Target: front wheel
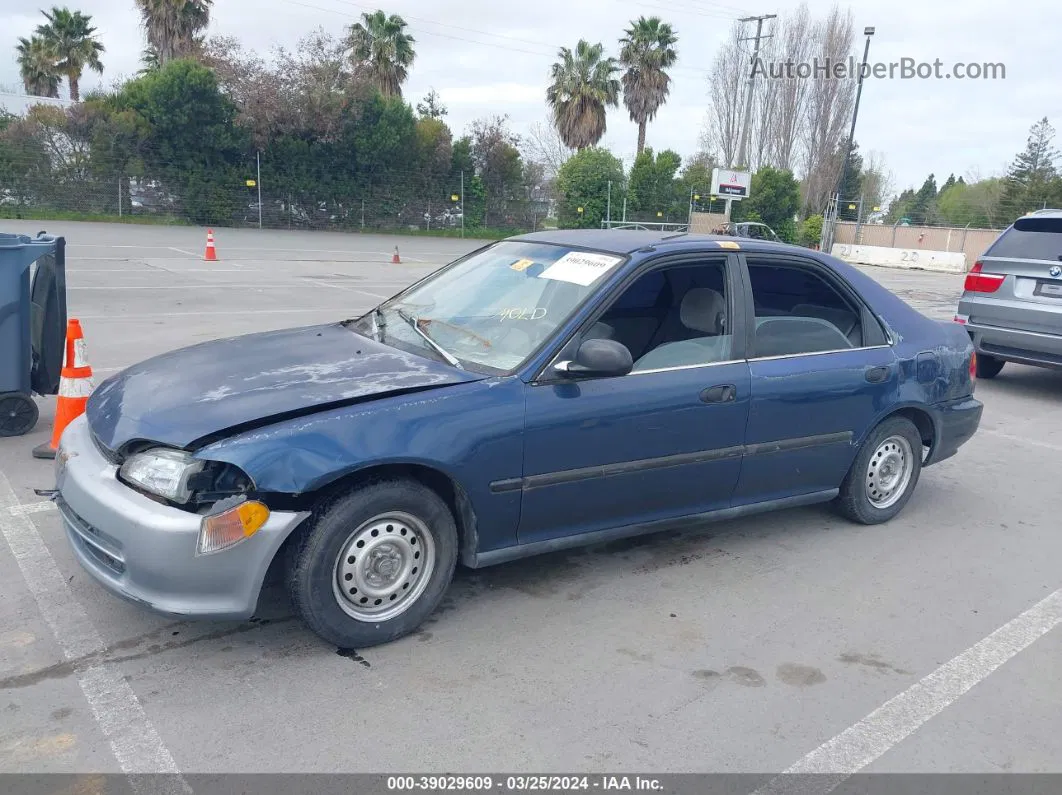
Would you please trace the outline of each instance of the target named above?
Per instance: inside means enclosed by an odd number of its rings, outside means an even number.
[[[842,485],[836,503],[840,512],[852,521],[868,525],[886,522],[899,513],[909,500],[919,479],[922,462],[922,441],[918,430],[912,422],[904,417],[895,416],[887,419],[875,428],[864,443]]]
[[[437,606],[450,583],[456,565],[458,545],[456,525],[447,505],[435,492],[412,480],[373,481],[319,507],[288,561],[287,586],[296,610],[315,633],[342,648],[363,648],[394,640],[415,630]]]

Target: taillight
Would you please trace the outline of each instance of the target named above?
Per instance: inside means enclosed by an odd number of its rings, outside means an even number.
[[[953,321],[959,324],[966,325],[968,321],[968,316],[964,315],[960,315],[956,314],[953,319]]]
[[[977,356],[976,352],[972,352],[970,360],[969,370],[971,381],[976,380]]]
[[[1006,277],[1004,274],[983,273],[983,262],[977,261],[965,279],[964,290],[968,292],[989,293],[993,293],[999,289]]]

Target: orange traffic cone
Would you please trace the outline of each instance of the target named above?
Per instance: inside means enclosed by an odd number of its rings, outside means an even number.
[[[84,413],[88,398],[94,388],[92,369],[88,363],[83,332],[79,320],[71,318],[68,322],[65,361],[62,369],[52,437],[49,443],[42,444],[33,450],[33,457],[51,459],[55,457],[62,434],[70,423]]]
[[[215,247],[214,237],[212,229],[208,229],[206,246],[204,258],[205,261],[216,261],[218,260]]]
[[[401,262],[399,253],[398,246],[396,245],[392,259],[392,264],[400,264]]]

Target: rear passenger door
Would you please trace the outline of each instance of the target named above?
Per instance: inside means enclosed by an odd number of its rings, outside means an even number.
[[[816,261],[796,256],[750,254],[741,257],[747,295],[751,399],[742,471],[734,498],[735,505],[792,497],[838,488],[855,456],[855,446],[898,386],[898,363],[880,325],[849,285]]]

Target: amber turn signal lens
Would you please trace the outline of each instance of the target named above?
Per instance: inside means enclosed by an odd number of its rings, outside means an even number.
[[[255,534],[268,521],[269,511],[265,504],[255,501],[247,501],[221,513],[204,517],[201,524],[196,554],[209,554],[226,549]]]

